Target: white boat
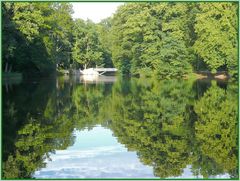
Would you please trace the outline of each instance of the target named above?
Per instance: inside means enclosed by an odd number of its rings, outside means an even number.
[[[85,75],[90,75],[99,76],[100,75],[98,71],[94,70],[94,68],[87,68],[89,69],[80,70],[80,74]]]
[[[97,68],[90,68],[86,69],[86,68],[82,70],[79,70],[79,71],[81,75],[92,75],[97,76],[102,75],[107,72],[115,72],[118,70],[115,68],[99,68],[95,67]]]

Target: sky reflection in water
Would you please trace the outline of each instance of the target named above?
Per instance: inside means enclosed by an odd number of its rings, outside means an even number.
[[[81,131],[74,130],[74,134],[76,138],[74,145],[69,147],[65,150],[57,150],[55,154],[51,154],[51,161],[47,161],[47,167],[35,172],[34,177],[39,178],[156,178],[153,174],[153,167],[145,165],[140,162],[135,151],[128,151],[126,147],[122,144],[118,143],[116,137],[114,137],[112,131],[99,125],[98,125],[91,130],[86,129]],[[172,178],[196,178],[192,173],[191,170],[191,166],[189,165],[183,170],[183,174],[178,177],[169,177]],[[218,175],[211,178],[229,178],[228,173],[223,175]],[[202,176],[198,176],[197,178],[204,178]]]
[[[112,131],[108,129],[104,128],[100,126],[96,126],[91,130],[75,131],[73,135],[76,135],[76,140],[74,145],[65,150],[56,151],[56,154],[52,154],[51,157],[52,161],[47,162],[47,167],[40,170],[36,172],[34,176],[37,178],[104,178],[108,177],[112,178],[117,177],[146,177],[150,178],[154,177],[152,168],[148,166],[143,165],[138,159],[136,152],[128,152],[124,146],[117,142],[117,139],[112,135]]]

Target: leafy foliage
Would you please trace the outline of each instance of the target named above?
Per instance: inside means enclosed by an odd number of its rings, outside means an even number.
[[[196,15],[196,19],[195,30],[197,34],[197,40],[195,41],[194,48],[198,55],[203,58],[203,61],[206,62],[213,72],[216,72],[218,68],[222,66],[226,66],[228,70],[232,75],[237,74],[237,25],[237,3],[227,3],[199,3],[199,11]]]
[[[161,79],[183,77],[194,71],[210,69],[214,74],[218,71],[226,71],[232,76],[237,76],[237,28],[238,24],[237,19],[237,10],[238,6],[235,2],[203,3],[168,2],[154,3],[150,2],[146,3],[127,3],[119,7],[113,17],[108,18],[97,24],[94,23],[89,20],[85,21],[80,19],[73,20],[71,16],[73,12],[71,4],[67,3],[50,3],[2,2],[3,22],[3,68],[5,72],[17,71],[30,74],[36,72],[44,73],[64,69],[77,69],[85,66],[116,67],[124,74],[147,76],[156,76]]]
[[[206,69],[205,63],[215,74],[217,70],[226,70],[233,76],[237,74],[237,3],[176,3],[170,2],[168,3],[129,3],[120,7],[112,19],[112,52],[114,65],[118,67],[123,73],[140,74],[156,75],[160,78],[182,77],[192,72],[193,67],[196,70]]]
[[[102,56],[103,52],[101,50],[100,44],[96,28],[93,22],[89,21],[85,22],[82,20],[78,19],[75,23],[75,37],[75,43],[72,52],[73,56],[73,60],[83,65],[89,66],[91,67],[95,65],[99,65],[101,62],[103,58]]]

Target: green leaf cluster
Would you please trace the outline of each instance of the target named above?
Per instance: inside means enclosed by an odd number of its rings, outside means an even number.
[[[127,3],[123,6],[119,7],[112,20],[112,58],[114,65],[120,69],[122,73],[146,75],[146,76],[157,75],[158,78],[170,78],[183,77],[194,71],[209,70],[213,73],[220,71],[226,71],[232,76],[237,75],[237,11],[238,5],[235,3],[208,3],[200,3],[166,2],[156,3]]]

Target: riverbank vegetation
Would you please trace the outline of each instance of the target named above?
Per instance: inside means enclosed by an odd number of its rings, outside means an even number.
[[[237,32],[238,28],[238,4],[234,2],[170,2],[126,3],[118,8],[113,17],[108,18],[97,24],[90,21],[86,21],[79,19],[73,20],[71,16],[73,12],[72,7],[70,3],[40,2],[4,2],[2,5],[2,23],[3,28],[2,33],[3,72],[19,72],[30,75],[34,73],[47,74],[53,73],[62,69],[68,69],[68,70],[94,66],[111,67],[113,66],[119,69],[122,74],[146,76],[155,76],[158,78],[170,78],[183,77],[193,72],[202,71],[208,71],[214,73],[221,71],[225,71],[231,76],[236,77],[238,70],[237,58],[238,42]]]

